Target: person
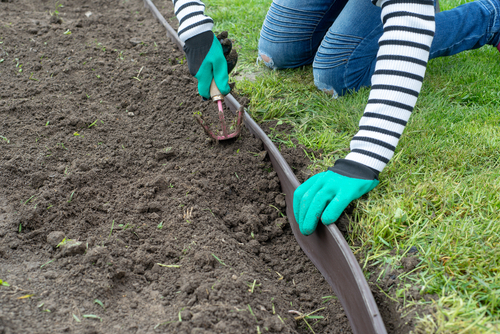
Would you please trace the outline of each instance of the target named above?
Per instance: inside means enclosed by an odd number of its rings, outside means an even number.
[[[314,175],[296,189],[293,200],[293,212],[304,236],[313,233],[319,221],[327,225],[335,222],[350,202],[364,195],[377,186],[379,174],[390,160],[416,103],[429,59],[450,55],[488,45],[496,46],[500,50],[500,0],[479,0],[461,5],[451,10],[436,13],[434,0],[320,0],[273,0],[262,27],[259,43],[259,59],[272,69],[292,68],[312,64],[314,81],[317,88],[335,97],[370,86],[371,90],[357,133],[351,140],[350,151],[344,159],[339,159],[327,171]],[[222,93],[228,94],[227,70],[220,46],[212,32],[213,20],[204,15],[204,4],[198,0],[173,0],[176,15],[179,20],[179,36],[184,42],[190,72],[197,78],[200,96],[209,97],[208,88],[213,77]]]

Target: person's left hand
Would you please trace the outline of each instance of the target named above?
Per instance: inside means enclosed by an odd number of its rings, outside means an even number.
[[[365,166],[352,161],[341,159],[336,162],[335,166],[324,172],[315,175],[302,184],[295,190],[293,200],[293,209],[295,218],[302,234],[309,235],[314,232],[320,219],[322,220],[323,224],[328,225],[335,222],[350,202],[362,196],[372,190],[379,183],[377,173]]]

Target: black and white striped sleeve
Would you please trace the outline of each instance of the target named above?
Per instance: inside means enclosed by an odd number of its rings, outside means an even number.
[[[211,31],[214,23],[212,19],[204,14],[205,6],[200,0],[173,0],[175,14],[179,21],[178,36],[184,42],[190,38],[207,31]]]
[[[384,31],[379,41],[379,49],[368,102],[359,124],[359,131],[353,138],[351,142],[351,152],[346,156],[347,160],[355,161],[378,171],[382,171],[394,154],[395,149],[416,103],[425,73],[435,29],[434,12],[434,5],[432,0],[379,0],[373,2],[382,7],[381,17],[383,24]]]

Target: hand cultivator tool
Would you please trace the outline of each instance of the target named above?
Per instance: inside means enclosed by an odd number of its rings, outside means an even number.
[[[212,131],[200,115],[195,115],[195,118],[209,136],[217,141],[230,139],[238,137],[241,131],[242,121],[244,112],[242,107],[239,108],[237,112],[237,116],[235,124],[229,128],[229,132],[234,129],[233,133],[228,133],[228,128],[226,124],[224,112],[222,103],[224,99],[224,95],[220,93],[219,89],[218,89],[214,80],[212,80],[210,87],[210,95],[213,101],[217,103],[218,107],[218,115],[221,128],[221,131]],[[223,32],[217,36],[222,46],[225,58],[226,58],[228,69],[228,74],[232,71],[237,63],[238,55],[235,50],[232,50],[232,44],[228,38],[227,32]]]
[[[201,115],[195,115],[196,119],[200,125],[204,128],[205,132],[211,137],[217,141],[226,140],[240,136],[243,114],[243,107],[240,107],[237,112],[237,117],[235,125],[234,124],[235,129],[233,133],[228,134],[227,126],[225,120],[223,106],[222,104],[224,96],[220,93],[214,81],[212,81],[210,89],[210,94],[213,101],[217,103],[218,107],[218,112],[219,120],[222,130],[218,134],[214,134],[200,116]]]

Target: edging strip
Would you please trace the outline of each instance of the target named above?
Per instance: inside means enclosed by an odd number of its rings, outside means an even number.
[[[319,223],[315,233],[307,237],[301,234],[299,227],[295,220],[293,212],[293,192],[300,184],[293,172],[276,147],[254,120],[245,111],[243,121],[248,130],[262,141],[280,181],[282,190],[286,195],[286,212],[296,240],[304,252],[321,273],[329,284],[340,301],[349,320],[352,329],[355,334],[373,333],[380,334],[387,333],[381,316],[367,282],[359,265],[349,246],[335,224],[331,224],[327,227]],[[178,38],[177,34],[160,13],[151,0],[143,0],[144,4],[166,29],[168,37],[182,50],[184,43]],[[241,106],[230,93],[225,99],[226,105],[235,113]]]

